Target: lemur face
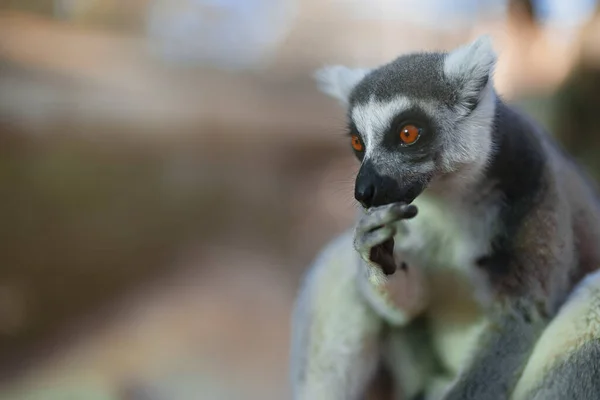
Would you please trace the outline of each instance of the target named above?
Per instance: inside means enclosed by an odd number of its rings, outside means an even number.
[[[482,173],[491,151],[495,98],[490,76],[495,62],[495,56],[489,37],[483,36],[472,43],[448,53],[417,53],[404,55],[389,63],[373,70],[353,69],[338,66],[323,68],[317,74],[321,90],[342,102],[347,109],[349,133],[353,150],[361,163],[355,186],[355,198],[366,208],[397,202],[411,202],[428,187],[441,190],[454,190],[473,180]]]

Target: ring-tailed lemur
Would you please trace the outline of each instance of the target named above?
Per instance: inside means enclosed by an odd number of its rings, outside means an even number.
[[[364,209],[356,228],[331,243],[312,267],[303,284],[294,314],[292,350],[292,375],[295,399],[360,399],[380,360],[387,359],[406,399],[421,395],[448,400],[545,399],[600,399],[600,272],[584,283],[587,293],[570,296],[583,278],[600,267],[600,210],[593,185],[542,129],[502,101],[493,88],[492,75],[496,57],[489,36],[485,36],[449,52],[411,53],[373,70],[330,66],[318,72],[321,89],[347,106],[351,144],[361,164],[355,185],[355,197]]]

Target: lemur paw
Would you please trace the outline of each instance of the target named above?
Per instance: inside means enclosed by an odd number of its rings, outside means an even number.
[[[358,284],[361,291],[374,310],[385,320],[393,325],[405,325],[424,310],[428,301],[428,291],[421,270],[402,261],[396,261],[394,257],[394,238],[399,233],[398,229],[406,229],[399,221],[414,217],[417,213],[416,206],[396,203],[367,210],[365,214],[360,220],[355,230],[354,243],[355,249],[366,264],[364,270],[358,274]]]
[[[354,240],[354,247],[364,261],[371,265],[376,265],[387,275],[393,274],[396,270],[396,264],[393,256],[394,238],[400,225],[395,223],[404,219],[410,219],[417,215],[417,206],[400,203],[393,203],[386,205],[368,209],[360,220],[356,228]]]

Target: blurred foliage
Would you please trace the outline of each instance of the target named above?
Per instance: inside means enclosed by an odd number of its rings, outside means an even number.
[[[44,1],[34,0],[0,0],[0,10],[14,10],[31,12],[47,16],[53,16],[55,11],[55,5],[54,1],[48,0]]]
[[[596,180],[600,183],[600,159],[599,155],[600,143],[600,115],[597,108],[600,103],[600,66],[580,63],[554,95],[555,99],[554,130],[567,150],[585,166]]]

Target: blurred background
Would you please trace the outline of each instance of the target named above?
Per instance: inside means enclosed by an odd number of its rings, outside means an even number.
[[[290,313],[301,276],[322,245],[351,225],[354,214],[352,182],[357,166],[344,135],[344,113],[335,102],[318,93],[310,76],[315,68],[332,63],[371,67],[411,50],[449,49],[487,32],[493,36],[500,58],[496,76],[498,91],[507,99],[524,107],[550,129],[596,178],[600,178],[600,13],[595,1],[399,0],[0,0],[0,400],[175,400],[286,399]]]

